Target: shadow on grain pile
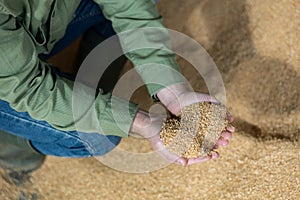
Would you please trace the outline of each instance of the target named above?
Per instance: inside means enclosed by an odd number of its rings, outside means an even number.
[[[192,26],[188,23],[182,28],[184,32],[200,41],[210,54],[220,71],[224,80],[228,99],[228,106],[232,108],[231,112],[237,119],[235,123],[237,129],[252,136],[263,140],[267,140],[271,138],[293,141],[299,140],[300,126],[300,90],[298,86],[300,85],[300,72],[296,70],[291,66],[283,61],[269,58],[259,55],[253,42],[251,36],[252,32],[249,26],[249,18],[248,14],[250,10],[246,0],[235,0],[229,1],[216,0],[212,1],[203,1],[200,6],[195,2],[187,6],[193,11],[189,12],[178,12],[178,18],[184,19],[188,19],[191,12],[194,15],[203,17],[206,33],[209,37],[203,39],[201,35],[201,31]],[[201,91],[207,91],[206,86],[200,81],[190,75],[188,78],[193,86],[196,84],[196,90]],[[185,63],[181,58],[178,62]],[[173,5],[180,5],[179,2]],[[195,9],[202,9],[198,11]],[[192,35],[196,33],[199,35]]]

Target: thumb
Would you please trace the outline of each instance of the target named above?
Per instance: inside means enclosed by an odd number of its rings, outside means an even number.
[[[200,102],[210,102],[218,104],[220,104],[220,102],[214,97],[210,95],[201,93],[197,93],[197,101]]]

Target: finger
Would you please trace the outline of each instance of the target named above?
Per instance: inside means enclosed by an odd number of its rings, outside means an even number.
[[[187,164],[187,159],[181,157],[179,158],[175,161],[176,162],[174,163],[182,166],[186,166]]]
[[[208,161],[212,159],[212,156],[207,156],[203,157],[193,158],[188,159],[187,165],[189,166],[190,165],[203,163]]]
[[[212,159],[217,159],[219,157],[219,153],[215,151],[213,152],[212,153]]]
[[[197,96],[198,100],[198,101],[203,102],[203,101],[206,102],[211,102],[219,104],[220,102],[214,97],[210,95],[204,94],[200,93],[202,94],[197,93],[200,95]]]
[[[228,145],[229,143],[229,141],[225,139],[224,139],[221,137],[217,142],[217,143],[219,146],[223,146],[223,147]]]
[[[164,159],[170,163],[176,162],[174,163],[180,163],[184,164],[184,160],[183,160],[178,156],[177,155],[172,153],[166,149],[163,149],[156,152],[159,153]]]
[[[229,113],[227,113],[227,116],[229,123],[232,123],[234,120],[233,116]]]
[[[232,135],[232,132],[231,132],[225,131],[227,132],[222,132],[221,136],[222,136],[223,139],[227,140],[231,139]]]
[[[225,128],[230,132],[233,133],[235,131],[235,127],[231,126],[233,125],[229,125]]]
[[[181,158],[177,155],[171,152],[166,148],[165,147],[162,142],[162,141],[155,138],[158,136],[155,136],[153,137],[149,140],[154,150],[167,161],[170,163],[173,163],[177,161],[178,159],[180,162],[179,158]]]

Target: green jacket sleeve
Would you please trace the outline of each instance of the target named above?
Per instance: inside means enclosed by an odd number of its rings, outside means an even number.
[[[167,86],[178,83],[183,83],[184,79],[181,74],[174,54],[171,50],[170,37],[167,29],[163,26],[161,17],[157,11],[154,3],[150,0],[93,0],[99,4],[105,16],[112,21],[113,28],[118,33],[122,33],[125,31],[130,31],[125,34],[121,34],[120,37],[121,44],[126,56],[132,61],[136,69],[146,84],[149,92],[151,96],[157,93],[161,89]],[[144,30],[135,30],[142,28]]]
[[[99,132],[108,135],[117,135],[127,138],[131,123],[135,115],[137,109],[136,105],[109,95],[98,95],[95,99],[95,103],[93,107],[84,114],[79,117],[74,116],[74,110],[72,107],[72,94],[74,82],[61,77],[53,73],[50,65],[38,59],[36,48],[33,40],[23,25],[10,15],[0,13],[0,99],[4,100],[10,103],[11,107],[21,112],[26,111],[34,118],[40,120],[44,120],[60,130],[76,130],[84,132]],[[114,114],[118,121],[114,121],[111,102],[117,102],[118,112]],[[82,90],[82,96],[87,95],[92,95],[88,91]],[[76,127],[75,122],[79,122],[80,126]]]

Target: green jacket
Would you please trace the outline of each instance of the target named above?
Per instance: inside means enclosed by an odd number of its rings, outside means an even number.
[[[80,123],[79,131],[88,132],[100,132],[106,135],[115,135],[123,137],[127,137],[133,119],[137,110],[137,105],[108,94],[104,95],[100,94],[96,97],[94,106],[90,112],[92,117],[79,116],[74,118],[74,111],[72,107],[72,94],[74,82],[51,73],[50,64],[38,59],[38,54],[51,52],[54,45],[64,34],[68,24],[72,19],[74,13],[81,0],[0,0],[0,99],[7,101],[16,110],[21,112],[26,111],[35,119],[44,120],[56,128],[64,131],[76,130],[75,121]],[[163,27],[161,18],[151,0],[94,0],[102,9],[105,16],[112,21],[113,27],[117,33],[138,28],[149,27]],[[176,77],[172,73],[158,74],[145,64],[154,63],[163,64],[178,70],[174,53],[148,49],[146,50],[138,50],[125,54],[134,64],[137,70],[146,84],[151,96],[164,87],[156,85],[150,83],[156,80],[163,79],[165,86],[184,81],[180,77]],[[166,33],[162,38],[142,38],[150,43],[160,43],[167,46],[169,41]],[[121,37],[122,48],[127,48],[134,42]],[[118,103],[118,112],[113,115],[111,103],[115,99]],[[126,108],[129,103],[129,113]],[[84,91],[82,95],[86,95]]]

